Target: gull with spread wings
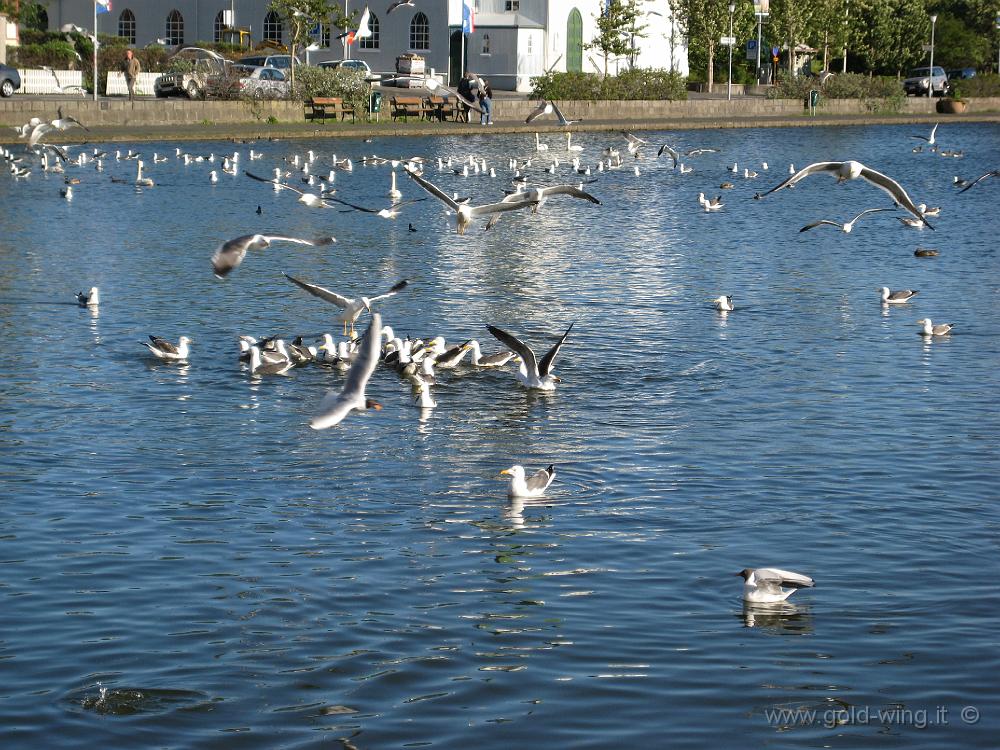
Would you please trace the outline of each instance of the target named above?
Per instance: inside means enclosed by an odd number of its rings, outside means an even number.
[[[251,234],[231,239],[220,245],[215,252],[212,258],[213,271],[216,277],[222,279],[240,265],[248,250],[262,250],[268,248],[273,242],[288,242],[311,246],[325,246],[336,242],[335,238],[331,236],[321,237],[311,240],[279,235]]]
[[[525,123],[529,124],[541,116],[549,114],[555,114],[561,126],[566,127],[577,122],[581,122],[582,118],[575,120],[568,120],[554,101],[544,100],[526,117]]]
[[[521,361],[519,370],[516,374],[519,382],[526,388],[553,391],[560,379],[552,373],[554,361],[574,325],[571,323],[569,327],[559,340],[539,361],[530,347],[515,336],[491,325],[487,325],[488,331],[503,344],[519,355]]]
[[[343,312],[336,319],[344,323],[344,335],[348,334],[348,323],[350,327],[350,334],[353,339],[355,332],[354,325],[363,310],[371,312],[373,303],[393,296],[408,286],[408,281],[404,279],[397,283],[385,293],[371,297],[348,298],[322,287],[295,278],[285,273],[284,275],[287,279],[307,292],[341,308]]]
[[[342,389],[338,392],[332,390],[328,392],[319,405],[318,412],[310,422],[310,427],[317,430],[327,429],[341,422],[352,410],[365,411],[369,409],[381,410],[382,406],[376,401],[365,397],[366,386],[378,363],[381,351],[381,316],[377,313],[373,313],[369,327],[363,336],[352,364],[348,372]]]

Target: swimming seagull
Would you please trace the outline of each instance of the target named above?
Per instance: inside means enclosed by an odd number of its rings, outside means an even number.
[[[189,345],[191,341],[187,336],[181,336],[177,345],[159,337],[150,335],[149,338],[152,343],[145,342],[141,342],[149,349],[151,353],[159,359],[173,361],[186,360],[189,353]]]
[[[488,331],[503,344],[520,356],[521,364],[516,376],[520,383],[529,389],[554,390],[560,379],[552,374],[553,364],[556,357],[574,325],[573,322],[556,344],[538,361],[532,349],[513,335],[491,325],[487,325]]]
[[[327,301],[343,309],[343,311],[337,319],[344,323],[344,335],[347,335],[348,324],[350,324],[350,335],[354,336],[354,325],[363,310],[372,311],[371,304],[390,297],[405,289],[409,282],[404,279],[397,283],[385,293],[371,297],[362,297],[355,299],[350,299],[322,287],[299,280],[285,273],[284,276],[290,281],[311,294]],[[380,325],[377,330],[382,330]]]
[[[821,225],[831,225],[839,228],[845,233],[849,233],[853,230],[854,226],[861,218],[870,213],[896,210],[893,208],[875,208],[864,210],[849,221],[842,224],[831,220],[820,220],[807,225],[801,228],[799,232],[804,232]]]
[[[775,187],[762,194],[762,197],[787,187],[792,187],[802,179],[816,173],[828,172],[836,176],[838,184],[847,181],[861,178],[886,192],[901,206],[929,228],[933,229],[899,183],[885,175],[855,161],[834,162],[830,161],[811,164],[792,175]]]
[[[477,217],[525,208],[536,205],[538,201],[534,200],[522,200],[489,204],[478,206],[470,206],[466,204],[461,204],[434,185],[421,177],[414,171],[404,166],[404,171],[425,190],[442,202],[455,213],[458,234],[463,234],[470,223]]]
[[[317,415],[310,421],[310,427],[317,430],[326,429],[339,423],[353,410],[364,411],[368,409],[380,410],[382,406],[376,401],[366,398],[365,391],[368,382],[378,363],[381,350],[381,315],[373,312],[369,326],[362,338],[353,362],[347,375],[341,392],[329,391],[320,403]]]
[[[250,234],[228,240],[219,246],[212,257],[213,274],[218,278],[224,278],[237,267],[241,264],[248,250],[263,250],[269,247],[273,242],[288,242],[311,246],[324,246],[337,242],[333,236],[319,237],[311,240],[279,235]]]
[[[546,468],[538,471],[529,478],[526,478],[525,469],[520,465],[515,465],[501,471],[499,475],[507,475],[511,477],[508,492],[509,498],[536,498],[542,496],[555,479],[556,473],[554,469],[554,465],[550,465]]]
[[[733,297],[730,295],[723,295],[711,300],[715,305],[717,311],[722,312],[729,312],[734,310]]]
[[[744,578],[743,597],[744,601],[755,603],[776,603],[786,600],[796,589],[814,587],[814,580],[808,576],[777,568],[746,568],[735,574]]]
[[[99,292],[98,287],[95,286],[90,289],[88,293],[80,292],[77,295],[78,304],[83,307],[97,307],[100,303]]]
[[[1000,177],[1000,170],[993,170],[984,174],[972,181],[960,181],[956,176],[955,181],[956,185],[963,184],[965,185],[959,192],[965,192],[983,180],[989,177]]]
[[[943,324],[933,325],[931,318],[926,318],[917,321],[917,325],[923,325],[920,334],[926,336],[940,336],[949,334],[955,324]]]
[[[912,135],[908,137],[914,138],[926,141],[930,145],[934,145],[936,142],[935,137],[939,122],[933,126],[929,137],[921,135]]]
[[[918,294],[918,290],[912,290],[908,289],[902,290],[892,291],[887,287],[882,286],[879,290],[881,293],[881,300],[882,304],[901,304],[906,303],[914,296]]]

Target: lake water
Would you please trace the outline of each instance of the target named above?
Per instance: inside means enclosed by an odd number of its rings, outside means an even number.
[[[169,144],[138,144],[157,187],[138,191],[109,177],[134,178],[135,162],[108,160],[104,174],[68,167],[81,180],[71,203],[59,197],[60,175],[0,176],[0,732],[3,748],[305,748],[514,747],[995,748],[1000,724],[998,434],[1000,180],[957,195],[951,176],[973,177],[1000,165],[1000,126],[944,123],[937,132],[942,148],[963,149],[961,160],[910,151],[922,126],[653,133],[647,157],[588,186],[604,205],[553,197],[537,216],[508,213],[492,232],[455,233],[434,198],[406,208],[396,221],[305,206],[241,175],[209,183],[207,162],[184,167]],[[307,427],[319,401],[343,376],[314,365],[281,377],[251,378],[237,360],[236,335],[340,333],[333,307],[292,287],[283,271],[350,295],[376,293],[407,277],[411,288],[379,306],[387,324],[408,335],[480,340],[487,352],[498,350],[486,323],[518,333],[541,350],[576,321],[557,366],[563,382],[555,393],[526,393],[506,371],[441,374],[433,393],[440,407],[423,419],[406,384],[387,368],[376,371],[368,390],[386,406],[319,433]],[[336,156],[484,156],[501,176],[460,178],[428,167],[428,178],[479,203],[495,200],[508,185],[507,155],[536,156],[531,171],[567,155],[554,134],[548,154],[536,155],[531,135],[457,138],[256,143],[264,159],[247,162],[247,144],[183,144],[192,154],[242,152],[241,166],[266,175],[286,157],[314,148],[320,174]],[[799,234],[802,224],[892,203],[871,185],[817,176],[759,202],[750,197],[785,178],[789,164],[855,158],[898,178],[916,201],[943,207],[935,231],[907,229],[888,212],[867,217],[848,236],[828,226]],[[213,278],[208,259],[222,240],[257,230],[337,236],[333,248],[278,246],[253,254],[225,282]],[[776,610],[743,607],[738,569],[765,564],[801,571],[818,582]],[[559,472],[546,502],[512,505],[497,474],[514,462]],[[358,168],[336,177],[339,197],[376,207],[388,202],[389,168]],[[140,343],[148,335],[194,338],[189,365],[156,362]],[[652,157],[662,141],[721,149],[687,160],[695,171],[682,175]],[[591,164],[619,134],[589,132],[574,138]],[[957,324],[952,336],[926,341],[915,323],[921,317]],[[908,305],[882,309],[876,288],[921,290]],[[102,290],[98,314],[75,306],[74,294],[95,284]],[[698,209],[699,191],[726,201],[718,214]],[[737,310],[723,317],[708,299],[733,294]],[[761,172],[755,181],[727,173],[733,161]],[[425,195],[401,174],[405,198]],[[914,258],[917,246],[937,248],[938,258]]]

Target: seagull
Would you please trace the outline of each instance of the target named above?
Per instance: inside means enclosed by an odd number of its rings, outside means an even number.
[[[926,318],[917,321],[917,325],[923,325],[920,334],[926,336],[940,336],[949,334],[955,325],[953,323],[933,325],[931,318]]]
[[[481,350],[478,340],[474,339],[468,342],[472,355],[471,361],[473,365],[478,368],[497,368],[506,365],[515,355],[513,352],[505,350],[489,355],[483,356]]]
[[[442,202],[455,213],[458,233],[463,234],[474,218],[496,213],[521,209],[536,205],[538,201],[532,200],[522,200],[489,204],[475,207],[459,203],[454,199],[407,167],[404,167],[404,171],[423,188]]]
[[[712,148],[695,148],[689,150],[685,152],[684,156],[695,156],[700,155],[706,153],[717,153],[720,149]]]
[[[414,3],[413,0],[394,0],[388,8],[385,15],[388,15],[395,10],[401,7],[414,7]]]
[[[976,179],[970,182],[965,180],[959,181],[959,178],[955,177],[955,184],[963,187],[959,192],[965,192],[983,180],[989,177],[1000,177],[1000,170],[992,170],[982,175]]]
[[[189,352],[189,345],[191,341],[187,336],[180,336],[177,346],[164,339],[150,335],[149,338],[152,343],[144,342],[140,342],[144,345],[159,359],[174,361],[187,360]]]
[[[930,145],[934,145],[936,142],[935,137],[939,122],[933,126],[929,137],[921,135],[912,135],[908,137],[914,138],[926,141]]]
[[[715,305],[718,312],[729,312],[734,310],[733,297],[730,295],[723,295],[711,300]]]
[[[885,175],[855,161],[834,162],[830,161],[811,164],[795,173],[775,187],[762,194],[762,197],[787,187],[792,187],[801,180],[810,175],[822,172],[829,172],[835,175],[838,183],[861,178],[886,192],[901,206],[928,227],[933,229],[899,183]]]
[[[647,145],[648,141],[642,139],[629,132],[623,132],[622,134],[628,142],[627,150],[632,154],[636,154],[642,145]]]
[[[148,177],[143,177],[143,172],[144,162],[141,160],[137,160],[137,174],[135,182],[136,185],[142,187],[151,187],[155,185],[153,179]]]
[[[659,157],[665,153],[666,153],[671,157],[674,169],[678,166],[679,156],[680,156],[677,150],[666,144],[663,144],[657,152],[657,157]]]
[[[302,281],[287,274],[283,275],[290,281],[311,294],[327,301],[343,309],[342,313],[337,319],[344,323],[344,335],[347,335],[348,324],[350,324],[350,331],[352,338],[354,334],[354,325],[363,310],[372,311],[371,306],[374,302],[393,296],[408,286],[408,280],[401,280],[386,292],[376,296],[353,299],[347,298],[322,287]],[[382,330],[380,325],[377,330]]]
[[[273,242],[288,242],[311,246],[325,246],[336,242],[335,238],[331,236],[321,237],[311,240],[279,235],[250,234],[228,240],[219,246],[212,257],[213,274],[218,278],[224,278],[237,267],[241,264],[248,250],[262,250],[268,248]]]
[[[381,209],[376,209],[368,208],[351,203],[338,198],[331,197],[327,197],[326,200],[346,206],[351,209],[366,213],[373,214],[386,219],[393,219],[397,217],[401,208],[407,205],[426,200],[426,198],[421,198],[413,199],[401,202],[396,202],[387,208]],[[394,178],[396,173],[393,173]]]
[[[536,498],[542,496],[554,480],[556,473],[554,469],[554,465],[550,465],[546,468],[538,471],[529,478],[526,478],[524,466],[515,465],[501,471],[499,475],[507,475],[511,477],[508,492],[508,498]]]
[[[97,307],[100,303],[99,292],[98,287],[95,286],[90,289],[88,293],[80,292],[77,295],[78,304],[83,307]]]
[[[875,208],[871,209],[867,209],[858,214],[851,220],[843,224],[829,220],[820,220],[807,225],[801,228],[799,232],[804,232],[821,225],[831,225],[839,228],[845,233],[850,233],[853,229],[856,222],[866,215],[870,213],[896,210],[893,208]]]
[[[555,114],[561,126],[566,127],[574,123],[582,121],[582,119],[570,120],[565,116],[553,101],[544,100],[525,118],[525,123],[529,124],[539,117],[549,114]]]
[[[552,373],[553,364],[556,357],[574,325],[572,323],[556,344],[538,361],[532,349],[516,337],[494,326],[487,325],[488,331],[503,344],[520,356],[521,364],[517,374],[518,381],[527,388],[551,391],[555,389],[557,383],[562,381]]]
[[[430,383],[421,379],[418,383],[417,387],[419,391],[417,398],[419,409],[432,409],[437,407],[437,402],[433,400],[430,394]]]
[[[269,352],[266,359],[259,346],[250,346],[249,350],[250,356],[250,371],[252,375],[268,375],[283,374],[295,366],[295,362],[285,354],[283,343],[278,341],[279,352]]]
[[[280,182],[278,178],[264,178],[253,174],[247,171],[243,171],[245,175],[257,181],[269,183],[275,186],[275,190],[287,189],[297,193],[300,195],[299,201],[309,207],[329,207],[330,205],[327,199],[313,193],[309,193],[288,184]],[[213,181],[217,181],[217,176],[213,169],[212,175],[216,177]]]
[[[381,350],[381,317],[379,313],[373,313],[367,330],[360,341],[359,347],[340,393],[330,390],[320,403],[317,415],[310,421],[310,427],[317,430],[326,429],[339,423],[353,410],[364,411],[370,409],[380,410],[382,406],[376,401],[366,398],[365,391],[368,382],[378,363]]]
[[[704,209],[707,212],[720,210],[724,206],[721,195],[711,199],[706,199],[704,193],[699,193],[698,199],[699,203]]]
[[[776,568],[746,568],[735,574],[744,578],[743,597],[744,601],[755,603],[776,603],[786,600],[796,589],[814,587],[814,582],[812,578],[801,574]]]
[[[887,287],[883,287],[877,290],[881,292],[881,300],[882,304],[902,304],[906,303],[919,292],[916,290],[905,289],[905,290],[892,291]]]

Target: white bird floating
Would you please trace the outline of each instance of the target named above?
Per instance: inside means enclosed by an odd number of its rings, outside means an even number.
[[[715,305],[717,311],[722,312],[729,312],[734,310],[733,297],[730,295],[722,295],[711,300]]]
[[[955,325],[951,323],[934,325],[929,317],[917,321],[917,324],[922,326],[920,334],[924,336],[941,336],[949,334]]]
[[[891,291],[888,287],[883,286],[877,291],[881,291],[881,300],[882,304],[902,304],[906,303],[914,296],[918,294],[918,290],[912,290],[908,289],[895,291]]]
[[[78,304],[83,307],[97,307],[100,303],[100,299],[98,287],[95,286],[90,289],[88,293],[80,292],[77,295]]]
[[[187,360],[189,352],[189,346],[191,339],[186,336],[181,336],[177,345],[159,337],[149,335],[150,342],[142,342],[156,358],[163,360],[174,361]]]
[[[511,477],[507,494],[511,498],[536,498],[543,495],[555,479],[556,473],[552,464],[527,478],[524,467],[520,465],[515,465],[501,471],[499,475],[507,475]]]
[[[743,601],[754,603],[777,603],[785,600],[798,589],[803,588],[814,587],[814,579],[801,574],[776,568],[746,568],[735,574],[744,578]]]

